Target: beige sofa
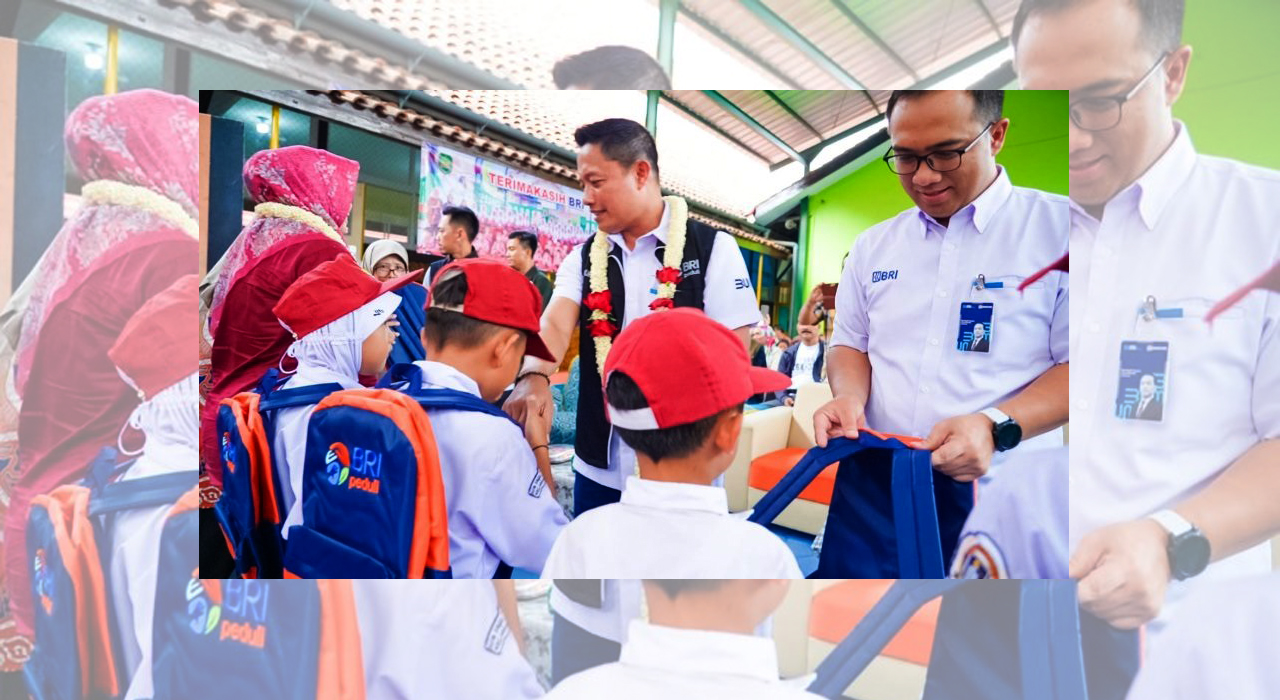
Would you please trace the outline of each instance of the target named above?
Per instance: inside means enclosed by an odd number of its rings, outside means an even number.
[[[750,464],[753,459],[781,449],[794,448],[808,449],[814,446],[813,415],[817,408],[831,400],[832,394],[829,386],[824,383],[804,385],[798,389],[794,407],[780,406],[754,412],[745,416],[735,459],[725,474],[725,486],[728,496],[730,510],[735,512],[749,509],[764,495],[765,491],[749,487]],[[816,535],[825,523],[827,515],[827,505],[797,498],[773,522],[786,527]]]

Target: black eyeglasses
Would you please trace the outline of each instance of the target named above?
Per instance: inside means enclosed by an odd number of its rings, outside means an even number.
[[[983,135],[987,133],[995,123],[994,121],[987,124],[981,132],[963,148],[957,149],[935,151],[920,157],[912,154],[896,154],[891,150],[882,157],[892,172],[901,175],[913,174],[918,171],[921,162],[925,163],[935,172],[947,172],[956,170],[961,166],[962,156],[976,145]]]
[[[1086,131],[1106,131],[1118,125],[1123,116],[1123,105],[1133,97],[1157,72],[1169,55],[1166,51],[1135,85],[1122,95],[1083,98],[1071,102],[1069,106],[1070,119],[1075,126]]]

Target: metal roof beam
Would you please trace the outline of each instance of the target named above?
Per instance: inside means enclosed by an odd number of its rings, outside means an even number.
[[[849,7],[846,0],[830,0],[831,4],[835,6],[838,10],[884,53],[908,73],[909,73],[914,81],[918,81],[919,77],[916,71],[868,25]]]
[[[996,33],[999,38],[1005,38],[1005,37],[999,26],[999,25],[994,16],[983,0],[974,0]]]
[[[715,90],[704,90],[703,93],[719,106],[784,152],[795,161],[801,163],[805,171],[808,172],[808,162],[801,153],[787,143],[730,100]]]
[[[760,0],[740,0],[740,4],[771,30],[783,38],[794,47],[849,89],[866,90],[863,84],[797,30],[775,13]]]
[[[784,100],[772,90],[763,90],[764,94],[772,101],[781,108],[813,134],[821,141],[823,138],[822,134],[815,128]]]

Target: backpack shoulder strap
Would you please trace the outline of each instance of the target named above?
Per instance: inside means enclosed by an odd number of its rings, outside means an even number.
[[[325,383],[291,389],[279,389],[272,391],[264,397],[258,408],[259,412],[268,412],[286,408],[315,404],[333,392],[344,390],[342,386],[336,383]]]
[[[474,395],[463,391],[452,389],[421,389],[411,395],[425,409],[445,409],[464,410],[488,414],[493,416],[511,420],[509,416],[499,408]]]
[[[198,471],[190,470],[115,482],[106,485],[96,490],[91,499],[89,509],[89,516],[95,516],[122,511],[162,505],[172,504],[196,485],[198,480]]]

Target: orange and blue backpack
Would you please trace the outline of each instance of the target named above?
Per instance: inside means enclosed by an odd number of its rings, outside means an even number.
[[[283,489],[273,461],[272,447],[277,412],[283,409],[316,404],[331,393],[343,389],[339,384],[331,383],[288,389],[281,388],[287,379],[272,368],[255,389],[223,400],[218,412],[216,426],[223,469],[223,488],[215,510],[225,540],[236,565],[234,575],[250,578],[280,578],[283,573],[283,541],[281,529],[285,513]]]
[[[410,363],[393,366],[375,389],[352,389],[334,393],[320,402],[309,421],[302,493],[303,524],[289,529],[285,560],[287,575],[305,578],[450,578],[448,524],[438,447],[426,410],[447,409],[485,413],[510,420],[500,409],[469,393],[447,389],[422,389],[421,368]]]
[[[197,509],[199,496],[196,469],[128,480],[117,480],[133,462],[116,463],[116,450],[107,447],[98,455],[83,482],[59,487],[48,494],[33,498],[28,516],[27,549],[35,605],[33,653],[24,668],[29,693],[33,699],[116,698],[127,688],[132,669],[123,668],[120,629],[115,618],[108,572],[115,516],[125,511],[171,505],[170,518],[183,502],[191,503],[191,519],[195,526],[184,545],[195,557],[198,535]]]

